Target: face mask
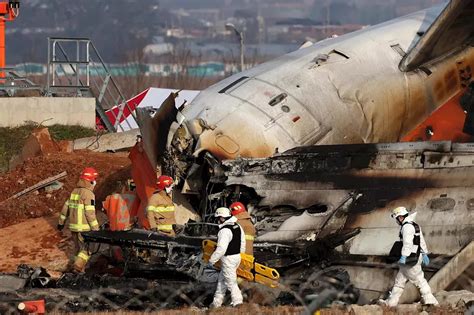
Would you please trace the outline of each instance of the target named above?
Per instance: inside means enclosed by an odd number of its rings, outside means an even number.
[[[398,224],[398,225],[402,225],[403,221],[404,220],[400,221],[398,216],[396,219],[396,220]]]
[[[94,188],[96,185],[96,181],[94,180],[95,181],[91,181],[91,184]]]
[[[165,187],[165,190],[167,194],[170,194],[171,193],[173,188],[172,187],[172,186],[168,187]]]

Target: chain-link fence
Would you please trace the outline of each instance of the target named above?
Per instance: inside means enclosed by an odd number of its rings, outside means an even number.
[[[65,274],[55,281],[41,268],[34,269],[27,266],[20,266],[16,275],[11,275],[12,279],[24,279],[23,288],[15,291],[0,293],[0,314],[18,314],[18,304],[25,301],[44,300],[47,313],[86,313],[109,312],[131,312],[146,313],[176,309],[186,313],[206,312],[212,301],[216,283],[211,281],[185,280],[177,281],[173,274],[163,271],[156,275],[162,279],[155,279],[135,277],[131,278],[96,274]],[[353,285],[347,271],[340,266],[329,266],[322,268],[306,265],[285,275],[277,288],[271,288],[254,282],[240,281],[240,288],[248,305],[235,309],[237,313],[270,314],[274,313],[299,314],[311,314],[323,307],[336,305],[336,309],[332,314],[343,314],[348,312],[347,308],[337,311],[337,306],[349,305],[360,301],[360,290]],[[443,308],[435,310],[433,314],[442,314],[448,312],[455,314],[469,314],[472,310],[472,286],[472,268],[468,268],[450,287],[457,290],[465,289],[464,293],[459,295],[458,300],[446,298],[441,301]],[[410,314],[421,311],[421,305],[414,304],[412,310],[405,313]],[[218,270],[207,270],[211,275],[205,278],[211,280]],[[230,305],[230,296],[226,297],[225,305]]]
[[[216,284],[199,281],[151,280],[140,278],[132,278],[114,277],[106,275],[87,275],[65,274],[58,281],[36,278],[33,282],[29,279],[25,289],[2,294],[0,298],[0,314],[18,314],[17,306],[21,301],[44,300],[47,312],[80,312],[125,311],[152,312],[169,309],[205,309],[211,304]],[[349,283],[347,275],[341,269],[337,269],[314,272],[301,277],[283,281],[278,288],[270,288],[261,284],[241,281],[240,285],[245,301],[262,307],[294,306],[298,313],[309,308],[314,309],[333,301],[352,303],[358,299],[358,291]],[[315,293],[316,286],[320,296],[312,301],[308,299],[310,293]],[[230,296],[224,304],[230,305]],[[42,288],[32,288],[32,286],[45,286]]]

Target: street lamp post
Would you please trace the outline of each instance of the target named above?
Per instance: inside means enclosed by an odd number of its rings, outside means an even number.
[[[233,24],[229,23],[228,22],[225,26],[226,30],[233,31],[234,31],[237,36],[239,37],[240,43],[240,71],[242,72],[244,69],[244,41],[243,32],[239,32]]]

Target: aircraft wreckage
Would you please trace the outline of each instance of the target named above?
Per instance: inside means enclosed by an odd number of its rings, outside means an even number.
[[[339,37],[328,39],[230,77],[204,90],[187,106],[175,104],[176,94],[171,94],[152,118],[148,111],[137,109],[141,138],[131,150],[132,176],[136,184],[136,200],[133,209],[125,209],[139,228],[123,231],[101,231],[84,233],[85,242],[109,244],[122,249],[127,274],[136,272],[206,281],[201,260],[211,251],[216,228],[211,216],[216,208],[238,200],[246,203],[256,226],[255,261],[241,271],[241,277],[275,288],[281,283],[290,286],[303,295],[320,292],[330,283],[343,286],[338,288],[349,302],[355,302],[360,296],[366,301],[377,298],[391,286],[396,267],[387,255],[398,234],[398,229],[389,215],[391,208],[402,205],[418,213],[417,221],[423,228],[434,262],[427,271],[433,291],[455,288],[473,263],[474,207],[474,143],[453,143],[462,135],[470,139],[473,130],[474,92],[472,73],[474,66],[474,1],[452,0],[445,6],[439,6]],[[175,239],[148,231],[145,209],[149,196],[153,193],[157,173],[171,175],[178,183],[173,196],[183,229]],[[441,135],[443,142],[396,142],[402,139],[432,140]],[[339,281],[317,281],[311,276],[318,273]],[[438,120],[428,117],[437,110],[449,113]],[[417,296],[409,293],[404,297],[407,302],[415,300]],[[424,126],[420,133],[416,126]]]
[[[421,225],[436,263],[433,268],[434,290],[446,289],[448,285],[456,282],[473,262],[472,237],[474,233],[474,147],[472,143],[435,142],[377,143],[369,142],[395,142],[410,134],[434,111],[449,106],[462,106],[461,116],[431,121],[425,136],[441,134],[447,140],[456,140],[448,119],[461,118],[465,125],[455,127],[462,134],[470,138],[474,100],[473,68],[474,1],[455,1],[337,38],[328,39],[230,77],[201,92],[190,105],[178,107],[174,101],[176,94],[171,94],[152,118],[147,111],[138,110],[141,139],[130,152],[133,179],[136,183],[139,203],[131,212],[142,228],[147,228],[145,209],[147,199],[153,191],[157,172],[173,176],[181,189],[174,194],[174,202],[187,213],[187,228],[173,239],[143,230],[89,232],[85,237],[88,242],[106,243],[127,248],[128,267],[144,268],[165,267],[196,278],[199,274],[203,242],[215,233],[211,218],[215,208],[238,200],[246,203],[256,226],[255,261],[269,269],[250,267],[248,279],[275,287],[280,279],[303,278],[309,271],[322,270],[329,264],[341,267],[350,274],[352,283],[369,299],[377,297],[391,285],[393,268],[386,256],[398,234],[398,228],[390,219],[389,210],[401,204],[418,213],[417,222]],[[453,268],[451,260],[462,262]],[[153,253],[144,255],[143,248]]]

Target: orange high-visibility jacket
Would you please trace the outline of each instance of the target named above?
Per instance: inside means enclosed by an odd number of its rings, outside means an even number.
[[[119,231],[128,230],[132,228],[133,218],[131,214],[134,207],[138,207],[138,201],[136,197],[136,194],[132,192],[126,193],[109,195],[103,203],[103,207],[106,211],[110,226],[110,231]]]

